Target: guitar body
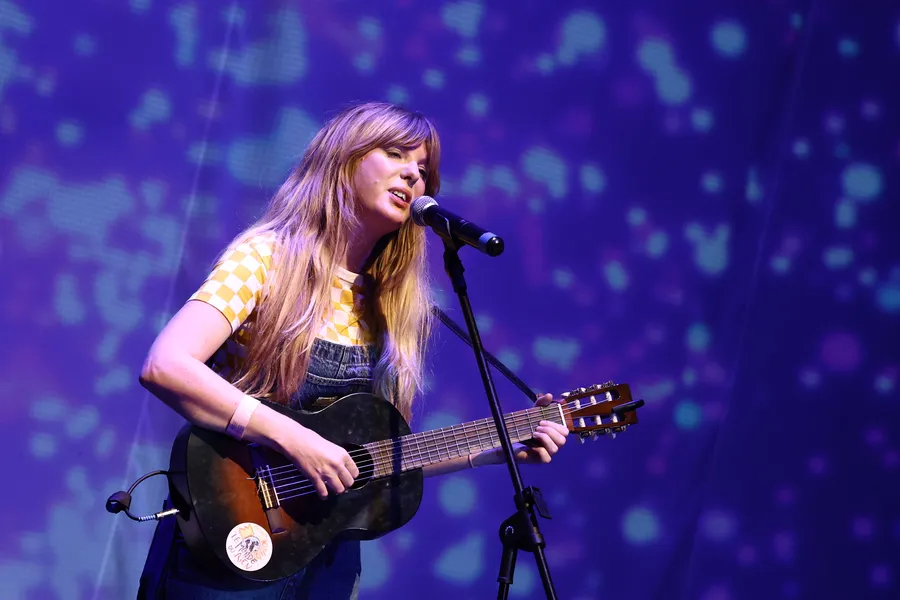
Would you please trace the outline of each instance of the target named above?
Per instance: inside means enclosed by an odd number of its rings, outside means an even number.
[[[266,510],[256,480],[258,467],[276,472],[288,472],[291,463],[281,455],[264,447],[239,442],[225,435],[190,425],[184,426],[174,442],[170,462],[172,500],[179,512],[178,521],[186,543],[193,556],[212,570],[225,568],[245,578],[261,581],[272,581],[292,575],[310,563],[330,542],[340,539],[375,539],[404,525],[416,514],[422,498],[423,475],[419,468],[376,479],[371,478],[373,460],[360,446],[371,442],[408,435],[411,430],[401,414],[387,401],[372,394],[360,393],[347,396],[316,412],[300,412],[275,404],[268,405],[351,452],[361,472],[354,487],[340,495],[321,500],[308,482],[298,482],[296,489],[306,493],[278,498],[277,507]],[[268,543],[270,551],[260,560],[258,548]]]

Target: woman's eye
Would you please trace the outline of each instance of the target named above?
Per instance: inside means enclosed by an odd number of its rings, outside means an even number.
[[[419,170],[420,176],[420,177],[423,181],[427,179],[427,176],[428,174],[426,169],[423,168]]]
[[[387,151],[388,156],[389,156],[393,158],[401,158],[402,156],[400,152],[392,149]]]

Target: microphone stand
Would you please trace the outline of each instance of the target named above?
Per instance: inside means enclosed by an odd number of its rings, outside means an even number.
[[[444,266],[459,300],[487,396],[506,463],[513,483],[516,511],[500,525],[499,534],[503,548],[498,576],[498,599],[506,600],[513,576],[518,551],[523,550],[534,554],[547,598],[553,600],[557,598],[544,552],[545,542],[540,530],[535,509],[541,517],[551,518],[538,487],[525,487],[516,460],[488,365],[467,292],[467,287],[463,274],[465,270],[457,254],[462,244],[452,235],[448,221],[443,229],[432,227],[444,240]]]

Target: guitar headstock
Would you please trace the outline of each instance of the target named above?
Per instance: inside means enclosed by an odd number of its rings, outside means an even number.
[[[636,409],[644,405],[644,400],[633,400],[628,384],[615,384],[611,381],[604,384],[596,384],[587,388],[578,388],[562,395],[564,401],[567,426],[571,432],[579,435],[581,443],[590,436],[593,440],[602,435],[608,435],[613,438],[618,433],[625,431],[626,427],[638,423]]]

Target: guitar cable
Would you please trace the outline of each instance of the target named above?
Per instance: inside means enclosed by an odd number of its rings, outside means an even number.
[[[160,519],[177,514],[180,510],[172,508],[148,515],[142,516],[135,516],[129,511],[132,498],[131,495],[135,488],[143,481],[153,476],[160,475],[169,475],[170,471],[160,470],[156,470],[143,475],[132,484],[127,491],[118,491],[112,494],[108,499],[106,503],[106,510],[111,513],[115,514],[124,511],[127,516],[133,520],[139,522],[143,522]]]
[[[511,382],[523,392],[534,404],[537,400],[537,394],[506,366],[489,352],[484,350],[486,360]],[[470,336],[441,309],[435,305],[432,305],[432,313],[440,319],[443,324],[467,344],[472,348],[472,342]]]

